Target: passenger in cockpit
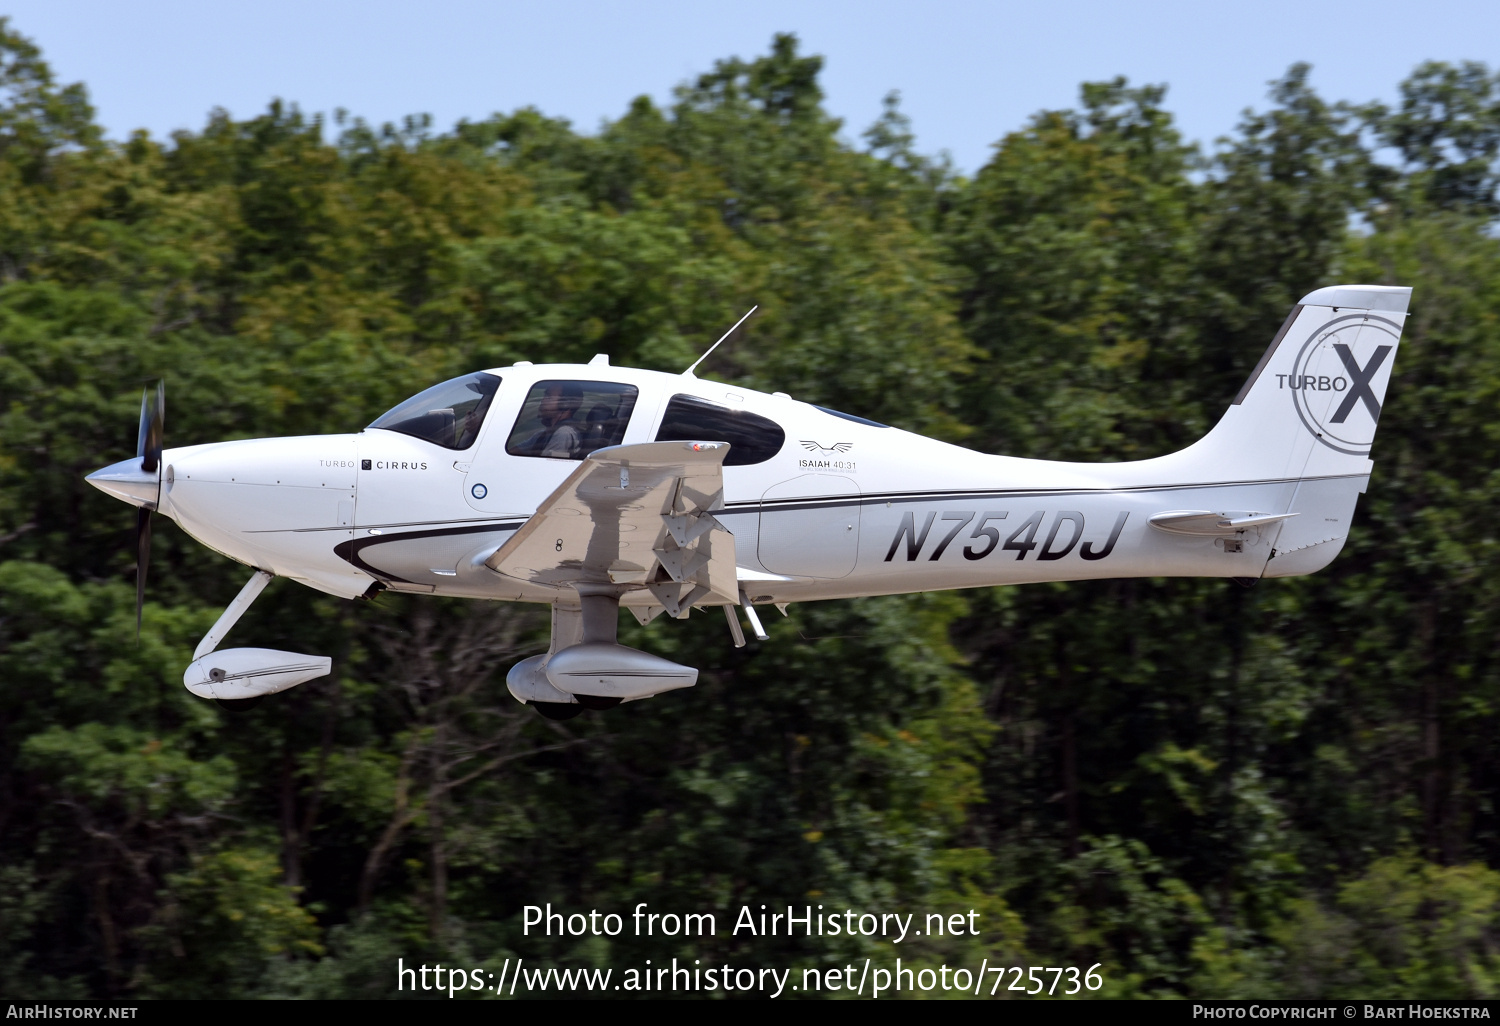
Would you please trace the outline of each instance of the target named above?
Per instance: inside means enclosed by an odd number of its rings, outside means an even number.
[[[605,402],[595,404],[589,411],[585,419],[585,426],[582,449],[579,455],[586,455],[606,446],[613,444],[612,439],[623,433],[623,427],[618,425],[614,408]]]

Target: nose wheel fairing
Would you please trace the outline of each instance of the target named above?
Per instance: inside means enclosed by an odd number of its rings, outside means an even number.
[[[331,658],[260,648],[239,648],[214,652],[190,664],[184,675],[184,686],[197,697],[222,700],[244,700],[277,693],[329,673],[331,669]]]

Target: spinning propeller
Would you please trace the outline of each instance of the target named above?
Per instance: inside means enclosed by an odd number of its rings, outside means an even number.
[[[136,545],[137,553],[137,635],[139,639],[151,543],[151,512],[159,505],[162,473],[161,467],[164,427],[164,382],[158,379],[154,391],[149,388],[143,389],[138,435],[137,455],[142,473],[156,477],[156,493],[150,504],[143,504],[138,508]]]
[[[86,477],[89,483],[111,495],[138,507],[136,540],[137,560],[137,637],[140,631],[151,539],[151,512],[158,508],[161,496],[164,419],[164,382],[159,381],[143,390],[136,456],[104,468]]]

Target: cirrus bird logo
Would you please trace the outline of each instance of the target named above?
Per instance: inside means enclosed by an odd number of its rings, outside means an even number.
[[[807,451],[820,452],[826,454],[840,454],[848,452],[852,447],[852,442],[838,442],[830,446],[824,446],[815,440],[801,440],[801,444]]]

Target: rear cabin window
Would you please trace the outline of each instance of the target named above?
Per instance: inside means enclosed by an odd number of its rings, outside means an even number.
[[[888,425],[865,418],[830,408],[819,406],[814,407],[827,414],[849,421],[876,428],[888,428]]]
[[[407,400],[375,420],[369,427],[394,431],[431,442],[452,450],[463,450],[472,446],[501,382],[499,377],[486,373],[475,373],[436,385]]]
[[[730,409],[693,396],[677,395],[671,399],[656,437],[657,441],[726,441],[732,446],[724,462],[724,466],[741,466],[762,463],[774,457],[785,444],[785,432],[778,424],[766,418],[746,411]]]
[[[594,450],[621,444],[637,395],[635,386],[608,382],[549,380],[536,383],[530,390],[505,446],[509,455],[581,460]]]

